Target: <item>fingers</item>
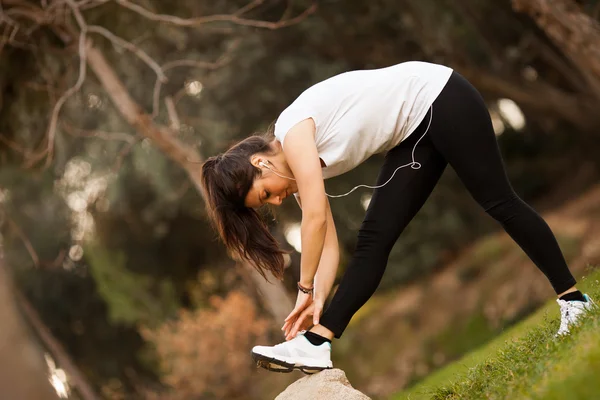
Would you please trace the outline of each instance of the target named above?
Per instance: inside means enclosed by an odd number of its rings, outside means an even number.
[[[281,329],[281,331],[282,329],[287,337],[287,335],[291,327],[295,321],[297,319],[291,319],[293,320],[286,321]]]
[[[304,310],[310,301],[310,298],[306,298],[301,301],[299,300],[296,305],[295,307],[285,320],[286,322],[291,319],[292,319],[298,315],[302,310]]]
[[[299,309],[295,309],[287,316],[289,317],[286,317],[284,321],[287,323],[289,320],[294,318],[296,313],[298,313]]]
[[[288,336],[292,338],[296,336],[306,318],[310,315],[312,310],[310,309],[306,309],[300,315],[293,326]]]
[[[285,319],[281,330],[285,332],[286,340],[288,340],[294,337],[306,319],[308,315],[312,315],[313,303],[312,297],[300,292],[295,307],[292,311]]]

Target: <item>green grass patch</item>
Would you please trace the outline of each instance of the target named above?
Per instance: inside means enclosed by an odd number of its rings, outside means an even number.
[[[459,279],[464,283],[469,282],[475,279],[485,270],[491,265],[498,262],[510,252],[517,249],[512,242],[505,240],[501,240],[495,235],[480,239],[470,255],[466,259],[457,271]]]
[[[596,310],[577,327],[570,336],[557,339],[553,337],[559,325],[558,307],[553,299],[529,318],[507,330],[488,344],[431,375],[413,387],[392,397],[393,400],[408,399],[412,400],[423,399],[447,400],[464,399],[588,399],[600,398],[600,347],[600,310]],[[596,269],[578,284],[578,288],[588,293],[596,300],[600,300],[600,270]]]
[[[450,359],[454,359],[487,342],[497,335],[494,329],[490,327],[485,317],[482,312],[478,312],[473,315],[458,329],[454,326],[451,326],[435,337],[428,343],[428,347],[433,353],[440,352]]]

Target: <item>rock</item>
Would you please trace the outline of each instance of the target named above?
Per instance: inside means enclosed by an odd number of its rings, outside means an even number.
[[[343,370],[334,368],[335,369],[324,370],[318,373],[301,378],[292,384],[274,400],[371,400],[370,398],[352,387]]]

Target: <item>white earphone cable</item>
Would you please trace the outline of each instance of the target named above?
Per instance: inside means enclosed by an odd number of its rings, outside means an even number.
[[[415,161],[415,153],[416,147],[421,140],[422,140],[429,129],[432,121],[433,113],[433,104],[430,108],[431,112],[429,121],[426,129],[422,136],[418,139],[413,148],[412,153],[412,162],[398,167],[395,169],[392,175],[386,182],[382,184],[377,186],[361,185],[356,186],[348,192],[344,194],[338,195],[330,195],[326,193],[326,196],[333,198],[337,198],[344,197],[350,194],[359,188],[363,187],[371,189],[375,189],[380,188],[388,184],[393,178],[398,170],[409,166],[413,169],[417,170],[421,168],[421,163]],[[260,165],[268,169],[276,175],[280,177],[292,180],[296,179],[281,175],[272,169],[266,164],[260,160],[259,166]]]
[[[413,148],[412,153],[412,162],[401,166],[397,167],[391,176],[386,182],[381,185],[375,186],[363,185],[359,185],[355,187],[348,192],[344,194],[338,195],[330,195],[326,193],[327,196],[331,198],[337,198],[344,197],[350,194],[357,189],[363,187],[371,189],[375,189],[380,188],[388,184],[393,178],[398,170],[409,166],[413,169],[421,169],[421,163],[415,161],[415,151],[418,144],[424,137],[428,131],[432,121],[433,111],[433,106],[430,107],[431,112],[429,122],[425,131],[422,136],[418,139]]]

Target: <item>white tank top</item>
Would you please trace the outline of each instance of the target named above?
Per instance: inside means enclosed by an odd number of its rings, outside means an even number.
[[[312,118],[316,126],[315,139],[318,154],[326,165],[322,170],[324,178],[330,178],[344,173],[356,167],[372,155],[389,150],[396,146],[413,132],[424,118],[430,106],[438,96],[449,79],[453,70],[442,65],[413,61],[379,69],[351,71],[337,75],[316,84],[307,89],[288,107],[281,113],[275,124],[274,136],[285,146],[285,136],[294,125],[308,118]]]

